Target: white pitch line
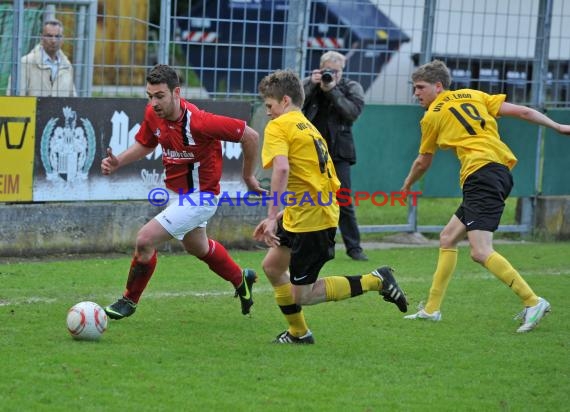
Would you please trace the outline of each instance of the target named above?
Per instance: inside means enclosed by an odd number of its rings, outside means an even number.
[[[144,294],[144,299],[160,299],[167,298],[190,297],[196,297],[200,298],[207,297],[234,296],[235,291],[214,291],[208,292],[189,291],[185,292],[148,292]],[[10,300],[4,299],[0,299],[0,307],[16,305],[41,304],[56,304],[63,300],[62,298],[48,298],[34,296],[30,297],[23,297]],[[261,294],[273,292],[273,288],[255,288],[253,293]],[[110,301],[111,300],[116,299],[117,295],[104,295],[98,298],[104,298]],[[95,298],[91,295],[83,297],[84,300],[89,300]]]
[[[193,291],[169,292],[146,292],[143,299],[158,299],[169,298],[192,297],[202,298],[209,297],[234,296],[235,291],[211,291],[207,292]],[[27,297],[20,297],[10,300],[0,298],[0,307],[11,306],[37,304],[57,304],[62,298],[50,298],[35,296],[29,296]],[[403,277],[397,276],[397,280],[400,286],[406,291],[406,284],[415,283],[425,283],[427,284],[431,282],[431,274],[427,274],[420,277]],[[457,274],[453,277],[462,280],[495,280],[496,278],[491,273],[485,273],[474,275],[464,274]],[[540,273],[527,274],[523,273],[521,274],[523,278],[531,277],[541,275],[556,275],[563,276],[570,275],[568,272],[552,271],[547,270]],[[273,294],[273,288],[269,287],[256,287],[254,290],[254,296],[257,294]],[[104,295],[97,298],[111,301],[117,298],[116,294],[114,295]],[[93,299],[92,295],[82,297],[85,300]]]

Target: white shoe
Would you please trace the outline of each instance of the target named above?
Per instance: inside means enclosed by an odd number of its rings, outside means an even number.
[[[410,315],[404,316],[404,319],[418,319],[434,321],[441,321],[442,316],[440,311],[436,311],[432,314],[428,314],[422,307],[417,313]]]
[[[520,313],[514,319],[522,319],[521,325],[517,330],[518,333],[528,332],[534,329],[538,324],[543,317],[550,312],[551,306],[549,302],[543,298],[539,297],[538,303],[535,306],[527,307]]]

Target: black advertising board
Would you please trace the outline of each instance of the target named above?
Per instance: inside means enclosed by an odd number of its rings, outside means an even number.
[[[75,201],[147,199],[150,190],[163,186],[163,171],[160,146],[146,158],[126,166],[111,176],[103,176],[100,171],[100,165],[108,147],[112,148],[114,154],[119,154],[134,142],[134,137],[140,126],[147,100],[128,98],[37,98],[33,196],[33,201]],[[241,180],[242,161],[241,144],[222,141],[224,164],[221,188],[230,195],[246,189]],[[219,114],[249,120],[251,113],[250,103],[206,100],[192,100],[200,109]]]

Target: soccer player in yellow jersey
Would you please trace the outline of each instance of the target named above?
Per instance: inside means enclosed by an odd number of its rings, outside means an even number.
[[[384,266],[364,275],[352,276],[332,276],[318,279],[319,272],[325,263],[334,258],[336,229],[338,224],[339,208],[336,199],[336,192],[340,186],[326,143],[318,131],[301,112],[304,96],[303,86],[298,76],[292,71],[286,70],[275,72],[265,77],[259,84],[259,92],[265,104],[267,114],[271,119],[265,129],[262,153],[262,164],[264,168],[272,168],[271,185],[268,206],[268,215],[255,229],[254,238],[267,244],[270,248],[261,265],[274,289],[276,301],[288,324],[288,329],[277,336],[274,343],[314,344],[314,338],[305,321],[301,306],[341,300],[361,295],[369,291],[378,291],[386,301],[393,303],[403,312],[407,312],[407,301],[393,276],[391,268]]]
[[[521,300],[525,308],[521,314],[521,325],[516,332],[530,332],[550,310],[550,303],[545,299],[537,296],[508,260],[493,249],[493,233],[498,227],[504,208],[504,203],[514,183],[510,171],[518,161],[507,145],[500,140],[496,119],[500,116],[516,117],[533,123],[551,128],[563,134],[570,134],[570,125],[561,125],[534,109],[505,102],[505,94],[490,95],[474,89],[448,91],[451,81],[450,72],[443,62],[436,60],[419,67],[412,75],[414,94],[426,111],[420,123],[422,136],[418,155],[412,165],[401,190],[409,191],[414,183],[421,178],[431,165],[433,155],[437,148],[454,150],[461,164],[460,183],[463,193],[462,203],[440,234],[440,246],[439,257],[426,305],[416,313],[405,317],[411,319],[441,320],[440,308],[450,279],[455,269],[457,260],[457,243],[467,235],[471,250],[472,259],[486,268],[509,287]]]

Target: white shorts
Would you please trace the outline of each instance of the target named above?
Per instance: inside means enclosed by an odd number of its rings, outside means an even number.
[[[178,193],[170,192],[170,198],[167,206],[162,212],[154,217],[164,228],[169,233],[178,240],[182,240],[187,233],[198,227],[206,227],[208,220],[216,213],[219,196],[208,193],[202,193],[198,192],[187,195],[181,196]]]

